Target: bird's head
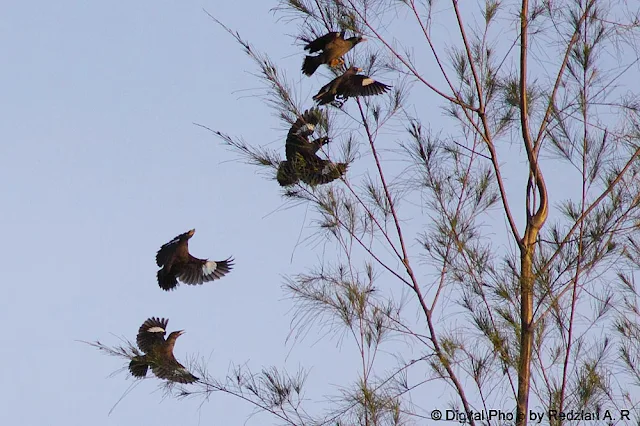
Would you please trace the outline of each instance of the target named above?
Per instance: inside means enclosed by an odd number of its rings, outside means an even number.
[[[174,341],[180,336],[186,333],[185,332],[184,330],[179,330],[171,332],[167,339],[167,340],[171,340]]]
[[[187,232],[187,236],[190,238],[191,237],[195,234],[195,229],[192,229]]]
[[[364,69],[354,66],[349,69],[349,71],[354,74],[364,71],[362,70]]]
[[[166,341],[165,350],[172,352],[176,341],[178,337],[184,334],[184,330],[178,330],[170,333]]]

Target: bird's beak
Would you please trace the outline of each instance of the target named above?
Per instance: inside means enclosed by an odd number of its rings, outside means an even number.
[[[364,42],[368,40],[367,38],[363,37],[362,36],[361,42]]]
[[[195,229],[192,229],[188,232],[189,236],[193,236],[195,233]]]
[[[180,336],[186,333],[184,330],[179,330],[177,331],[178,335],[179,336]]]
[[[357,72],[362,72],[363,70],[363,69],[358,67],[357,70]]]

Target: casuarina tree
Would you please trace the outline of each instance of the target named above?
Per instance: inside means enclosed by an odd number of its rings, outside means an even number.
[[[284,0],[275,7],[275,13],[301,41],[290,48],[304,57],[303,45],[331,31],[363,35],[368,41],[345,53],[342,66],[324,67],[300,84],[299,65],[285,70],[235,31],[211,17],[247,53],[268,93],[266,101],[290,128],[314,102],[291,88],[303,83],[311,94],[352,67],[362,68],[359,84],[383,81],[387,92],[320,107],[323,117],[314,128],[318,137],[329,137],[330,145],[320,145],[316,155],[349,167],[327,184],[313,186],[299,179],[283,189],[273,182],[285,201],[312,209],[318,233],[334,243],[335,253],[322,252],[317,265],[301,265],[299,274],[284,278],[284,293],[295,301],[293,328],[300,333],[310,329],[338,332],[355,341],[361,368],[338,387],[322,408],[303,398],[304,389],[323,380],[304,370],[292,375],[277,367],[265,367],[258,374],[244,367],[225,373],[207,371],[204,364],[194,367],[200,382],[180,386],[175,394],[196,396],[218,391],[238,396],[289,425],[384,425],[429,424],[448,411],[471,424],[528,424],[540,412],[543,424],[565,424],[570,416],[616,423],[637,422],[640,378],[640,116],[639,65],[640,5],[620,0],[500,1],[471,2],[414,0]],[[286,148],[246,141],[217,127],[212,131],[245,160],[275,179]],[[423,397],[436,388],[440,401]],[[501,418],[479,418],[493,409]]]

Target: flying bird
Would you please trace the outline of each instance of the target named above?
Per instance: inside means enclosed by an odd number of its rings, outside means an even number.
[[[320,148],[329,142],[328,137],[323,137],[310,141],[309,138],[314,132],[317,126],[322,119],[322,111],[318,108],[312,108],[307,110],[300,116],[296,120],[288,132],[285,144],[285,153],[288,161],[294,161],[297,154],[308,160],[312,159]]]
[[[301,180],[305,183],[313,186],[328,183],[342,176],[346,171],[347,163],[334,163],[329,160],[323,159],[316,154],[319,149],[330,141],[327,137],[318,138],[311,141],[309,139],[322,117],[322,112],[317,108],[312,108],[304,112],[294,123],[288,132],[285,147],[286,161],[281,162],[278,169],[277,180],[281,186],[287,186],[295,184]]]
[[[321,160],[313,163],[311,163],[300,175],[300,179],[305,183],[311,186],[313,186],[330,183],[344,175],[347,169],[348,165],[347,163],[335,163],[328,160],[319,159]]]
[[[129,370],[134,377],[142,378],[146,376],[148,369],[151,368],[152,372],[159,378],[186,384],[199,380],[199,378],[190,373],[185,367],[176,360],[173,354],[173,348],[178,337],[185,333],[183,330],[174,331],[169,334],[165,341],[166,327],[168,323],[168,319],[161,319],[153,317],[146,320],[139,329],[136,340],[138,347],[145,354],[136,356],[132,359],[129,365]]]
[[[207,259],[200,259],[192,256],[188,250],[188,240],[195,234],[195,228],[185,233],[179,235],[169,242],[163,245],[157,253],[156,258],[156,263],[161,268],[157,274],[158,284],[162,289],[167,291],[176,288],[178,284],[178,278],[182,283],[193,285],[215,280],[219,279],[229,273],[233,266],[233,260],[230,256],[228,259],[220,261],[211,261]]]
[[[304,60],[302,70],[305,75],[310,76],[314,73],[321,64],[326,64],[332,68],[340,65],[344,63],[343,56],[356,45],[366,39],[360,36],[356,36],[345,39],[345,31],[339,32],[330,32],[308,43],[304,48],[311,53],[322,51],[321,53],[315,56],[307,55]]]
[[[279,166],[276,178],[281,186],[288,186],[296,184],[301,180],[308,185],[313,186],[329,183],[343,176],[348,167],[348,163],[335,163],[318,157],[314,162],[307,162],[300,155],[297,161],[292,162],[288,161],[282,161]]]
[[[300,179],[296,170],[293,163],[287,160],[285,161],[281,161],[278,167],[276,179],[280,185],[284,187],[296,184],[300,181]]]
[[[358,75],[357,73],[363,70],[357,67],[352,67],[321,88],[320,91],[312,98],[320,105],[324,105],[333,102],[337,98],[345,100],[350,97],[369,96],[381,94],[387,91],[391,86],[381,83],[365,75]]]

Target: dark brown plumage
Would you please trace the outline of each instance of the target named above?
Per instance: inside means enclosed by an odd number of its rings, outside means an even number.
[[[387,91],[391,86],[381,83],[365,75],[356,75],[363,70],[361,68],[351,67],[347,71],[324,86],[320,90],[313,98],[320,105],[331,103],[337,98],[345,100],[350,97],[369,96],[381,94]]]
[[[320,159],[317,161],[309,164],[299,175],[301,180],[305,183],[311,186],[326,184],[331,182],[343,176],[348,167],[348,163],[337,163],[327,160]]]
[[[310,76],[314,73],[321,64],[326,64],[331,67],[335,67],[344,63],[343,56],[357,44],[367,39],[357,36],[344,39],[345,31],[339,32],[330,32],[308,43],[304,49],[312,53],[322,51],[319,55],[313,56],[307,55],[303,63],[302,70],[305,75]]]
[[[159,378],[181,383],[192,383],[200,379],[188,371],[185,367],[176,360],[173,354],[173,350],[176,340],[180,335],[185,334],[183,330],[173,331],[165,341],[166,327],[168,323],[168,319],[161,319],[153,317],[146,320],[139,329],[136,340],[139,349],[144,352],[144,355],[137,356],[132,359],[129,365],[129,369],[132,375],[140,378],[145,377],[149,368]]]
[[[316,153],[321,147],[330,142],[326,136],[310,141],[309,139],[322,117],[322,112],[317,108],[313,108],[304,112],[291,127],[288,133],[285,145],[286,161],[281,162],[278,169],[277,180],[281,186],[287,186],[295,184],[301,180],[305,183],[313,186],[328,183],[342,176],[347,168],[347,163],[334,163],[328,160],[320,158]]]
[[[233,261],[231,257],[225,260],[219,261],[210,261],[207,259],[201,259],[191,256],[188,250],[188,240],[195,234],[195,228],[178,236],[168,243],[164,244],[157,253],[156,258],[156,263],[161,269],[157,272],[158,284],[164,290],[171,290],[178,286],[178,278],[182,283],[193,285],[215,280],[224,276],[232,269]]]
[[[297,161],[292,162],[288,161],[282,161],[279,166],[277,176],[277,180],[281,186],[288,186],[293,185],[301,181],[311,186],[329,183],[343,176],[348,167],[348,163],[336,163],[317,157],[315,161],[311,162],[305,161],[300,155]]]
[[[281,187],[288,186],[296,184],[300,181],[296,168],[292,162],[288,161],[281,161],[278,167],[276,178]]]
[[[320,148],[329,142],[328,137],[323,137],[310,141],[309,138],[314,132],[316,127],[322,119],[322,111],[317,108],[311,108],[303,113],[294,123],[288,132],[285,144],[285,153],[288,161],[293,161],[296,155],[300,154],[303,158],[308,159],[312,158]]]

